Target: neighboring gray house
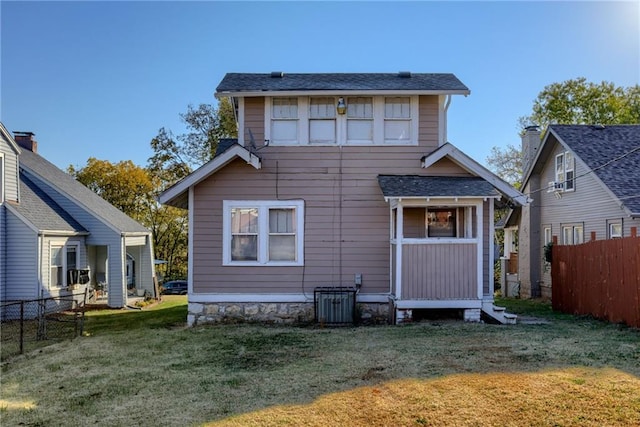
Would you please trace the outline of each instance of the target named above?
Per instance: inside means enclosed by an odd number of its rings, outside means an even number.
[[[551,282],[550,265],[544,261],[543,248],[556,236],[558,245],[579,244],[592,239],[605,239],[629,236],[631,227],[640,227],[640,125],[550,125],[541,141],[539,130],[528,128],[523,138],[523,149],[525,164],[522,190],[533,200],[530,205],[514,212],[507,222],[507,230],[518,228],[518,255],[519,259],[518,278],[521,296],[551,298]]]
[[[381,318],[399,322],[419,317],[423,309],[460,309],[467,320],[480,320],[481,310],[505,323],[508,319],[493,304],[493,216],[495,203],[523,204],[527,198],[447,142],[447,111],[453,95],[469,95],[469,89],[452,74],[399,74],[227,74],[217,88],[216,98],[228,97],[236,109],[239,139],[221,143],[214,159],[160,195],[160,202],[189,210],[189,324],[238,317],[271,321],[309,320],[314,318],[314,290],[329,287],[354,287],[359,310],[364,318]]]
[[[111,307],[124,307],[127,303],[127,298],[142,291],[154,294],[154,273],[152,239],[150,231],[117,209],[70,176],[37,154],[37,144],[30,132],[16,133],[15,138],[0,123],[0,169],[2,176],[0,191],[0,300],[6,301],[35,299],[44,296],[56,296],[79,292],[88,287],[96,290],[96,296]]]

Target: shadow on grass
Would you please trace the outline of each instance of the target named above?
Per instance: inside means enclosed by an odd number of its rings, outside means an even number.
[[[187,301],[186,296],[165,296],[159,304],[140,310],[132,310],[128,309],[116,310],[104,310],[88,311],[85,317],[84,330],[85,334],[94,335],[100,335],[117,332],[121,332],[142,329],[174,328],[186,326],[187,308]]]

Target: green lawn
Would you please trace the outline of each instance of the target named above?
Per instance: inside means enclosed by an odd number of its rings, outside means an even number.
[[[510,326],[468,323],[445,319],[398,326],[330,328],[239,325],[185,327],[186,297],[165,297],[162,304],[139,311],[101,311],[87,314],[85,336],[9,360],[2,368],[0,400],[0,425],[54,426],[81,425],[129,426],[254,425],[324,426],[329,425],[464,425],[617,426],[640,425],[640,331],[587,318],[554,313],[543,303],[514,300],[499,301],[517,313],[542,319]]]

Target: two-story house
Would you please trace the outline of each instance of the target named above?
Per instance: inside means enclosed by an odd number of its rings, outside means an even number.
[[[551,278],[550,263],[544,259],[544,248],[556,238],[557,244],[564,245],[579,244],[590,240],[616,238],[630,236],[632,227],[640,228],[640,125],[550,125],[542,138],[539,130],[533,127],[526,129],[523,139],[524,171],[522,191],[533,200],[530,204],[514,212],[507,222],[507,227],[518,228],[518,251],[519,255],[518,276],[521,296],[551,298]]]
[[[395,74],[289,74],[279,72],[268,74],[228,73],[217,87],[216,98],[228,97],[236,110],[238,141],[223,141],[214,159],[160,195],[160,202],[189,210],[189,324],[235,317],[279,322],[314,319],[314,290],[327,287],[351,287],[357,290],[358,309],[363,318],[388,318],[394,323],[417,317],[423,309],[459,309],[467,320],[479,320],[483,310],[506,321],[493,306],[493,220],[495,203],[524,204],[527,198],[447,142],[447,110],[454,95],[469,95],[469,89],[452,74],[417,74],[406,72]]]
[[[135,296],[134,289],[154,294],[154,270],[151,232],[38,154],[33,132],[18,132],[13,137],[0,122],[0,301],[32,300],[43,297],[67,296],[73,293],[79,293],[88,287],[95,290],[96,298],[112,307],[124,307],[129,296]],[[2,313],[8,317],[12,313]]]

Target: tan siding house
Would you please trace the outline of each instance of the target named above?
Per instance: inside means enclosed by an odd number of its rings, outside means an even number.
[[[411,319],[414,310],[453,308],[464,310],[466,319],[479,321],[481,310],[500,316],[493,308],[493,203],[525,203],[527,199],[446,141],[446,110],[450,96],[469,93],[468,89],[452,74],[227,74],[218,87],[216,97],[229,97],[237,109],[239,140],[222,142],[214,159],[162,194],[159,201],[190,210],[189,324],[235,317],[281,322],[319,320],[316,293],[319,289],[353,289],[359,320],[400,322]]]

